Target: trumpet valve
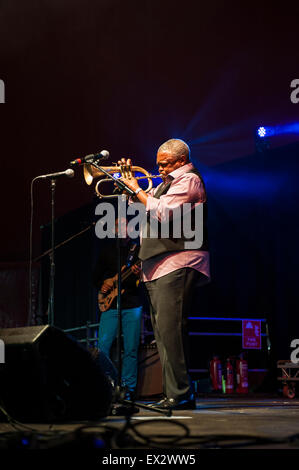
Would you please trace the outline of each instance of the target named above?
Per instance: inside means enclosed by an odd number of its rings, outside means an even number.
[[[120,166],[120,172],[122,177],[127,179],[131,179],[133,177],[132,173],[132,169],[131,165],[130,165],[125,164]]]

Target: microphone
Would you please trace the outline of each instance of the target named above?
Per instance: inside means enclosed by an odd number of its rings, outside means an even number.
[[[110,155],[108,151],[106,150],[102,150],[101,152],[93,154],[88,155],[84,157],[76,159],[70,162],[70,165],[73,166],[81,165],[82,164],[96,161],[100,160],[104,160],[108,159]]]
[[[50,174],[43,175],[36,177],[39,178],[43,179],[50,178],[52,179],[64,176],[71,177],[75,176],[74,175],[74,170],[70,169],[67,169],[67,170]]]

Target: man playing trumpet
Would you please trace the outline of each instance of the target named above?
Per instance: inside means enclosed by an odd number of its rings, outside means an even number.
[[[142,275],[149,298],[152,324],[161,362],[163,375],[163,388],[164,398],[153,406],[163,409],[195,409],[196,405],[188,370],[188,335],[187,322],[193,295],[198,287],[208,282],[210,278],[208,245],[206,225],[206,211],[207,199],[205,187],[202,177],[190,161],[190,151],[188,145],[180,139],[170,139],[159,147],[156,160],[163,183],[148,193],[144,192],[140,187],[136,178],[123,178],[124,183],[135,192],[135,199],[145,205],[149,224],[151,217],[157,218],[158,224],[163,224],[165,217],[177,209],[182,209],[184,204],[188,203],[193,217],[196,206],[201,205],[203,212],[202,227],[195,227],[195,230],[202,230],[203,235],[201,247],[186,248],[184,235],[174,238],[170,233],[168,238],[156,237],[158,238],[142,238],[139,257],[142,261]],[[132,165],[131,159],[118,161],[118,165]]]

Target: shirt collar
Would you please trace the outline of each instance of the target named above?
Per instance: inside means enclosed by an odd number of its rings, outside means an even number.
[[[168,176],[169,176],[173,179],[178,177],[182,175],[186,172],[192,169],[193,169],[193,165],[190,161],[190,163],[186,164],[183,166],[178,168],[167,175]]]

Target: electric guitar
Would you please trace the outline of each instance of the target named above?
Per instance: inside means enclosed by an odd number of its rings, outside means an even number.
[[[118,273],[115,276],[106,280],[112,281],[113,285],[109,291],[105,293],[99,290],[98,297],[98,305],[101,312],[108,311],[113,301],[118,295]],[[134,274],[131,267],[126,267],[125,264],[122,268],[121,279],[121,283],[127,279],[131,274]],[[140,266],[142,261],[139,261],[133,265],[136,266]],[[121,295],[125,290],[126,289],[121,289]]]

